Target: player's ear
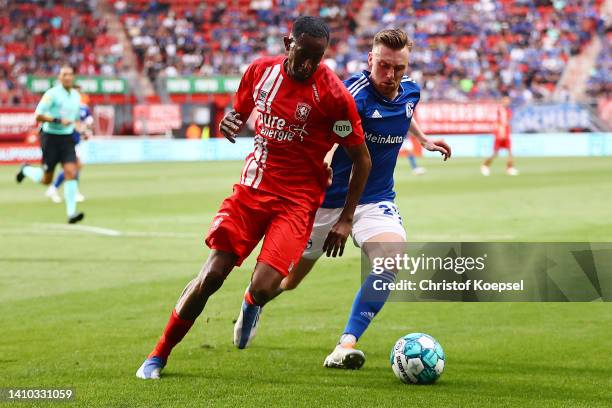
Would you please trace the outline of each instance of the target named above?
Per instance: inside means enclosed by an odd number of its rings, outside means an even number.
[[[294,41],[294,39],[286,36],[284,38],[283,36],[284,47],[285,45],[285,49],[288,53],[290,51],[291,45]]]
[[[373,61],[373,55],[371,51],[369,52],[368,53],[368,66],[370,71],[372,71]]]

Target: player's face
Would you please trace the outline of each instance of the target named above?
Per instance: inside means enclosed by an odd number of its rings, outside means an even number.
[[[375,87],[382,95],[390,98],[395,96],[403,76],[406,72],[408,66],[409,54],[408,46],[398,50],[394,50],[378,43],[368,55],[368,64],[371,72],[370,77]]]
[[[61,68],[59,76],[59,80],[63,87],[68,88],[66,89],[73,87],[74,75],[73,70],[70,68]]]
[[[284,40],[286,50],[288,53],[288,63],[286,69],[289,76],[298,81],[305,81],[313,75],[322,59],[328,44],[326,38],[317,38],[306,34],[302,34],[296,39],[292,37],[285,37]]]

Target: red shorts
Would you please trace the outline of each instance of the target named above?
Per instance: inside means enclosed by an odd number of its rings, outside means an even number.
[[[222,202],[220,209],[214,218],[205,241],[207,246],[214,249],[236,254],[238,259],[235,265],[239,266],[250,254],[265,235],[263,245],[257,260],[272,267],[282,275],[287,276],[289,272],[298,262],[308,242],[312,229],[316,210],[312,210],[274,194],[242,185],[236,183],[233,190],[233,194]]]
[[[497,137],[494,142],[494,151],[496,152],[500,150],[501,149],[505,149],[510,150],[511,148],[511,143],[510,138],[498,139]]]

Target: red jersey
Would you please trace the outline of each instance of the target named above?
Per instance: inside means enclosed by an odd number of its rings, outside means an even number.
[[[508,123],[504,124],[500,123],[498,123],[495,129],[494,134],[495,140],[509,140],[510,138],[510,124]]]
[[[498,121],[495,128],[494,135],[496,140],[505,140],[510,138],[510,128],[511,124],[510,121],[511,113],[510,109],[504,107],[500,107],[498,113]]]
[[[327,175],[323,167],[323,159],[335,142],[345,147],[365,143],[360,119],[354,100],[332,70],[324,64],[320,64],[315,73],[306,82],[299,82],[290,78],[284,70],[285,56],[259,58],[250,65],[242,78],[236,96],[234,108],[241,116],[242,120],[246,120],[255,108],[257,113],[255,128],[254,151],[247,156],[241,177],[240,184],[272,193],[315,210],[321,203],[327,183]]]

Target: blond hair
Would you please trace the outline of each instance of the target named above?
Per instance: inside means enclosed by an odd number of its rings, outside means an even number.
[[[391,49],[396,50],[400,50],[407,46],[410,52],[412,50],[413,42],[409,39],[407,34],[404,30],[397,28],[393,29],[386,29],[378,32],[375,36],[373,42],[373,48],[377,45],[381,44]]]

